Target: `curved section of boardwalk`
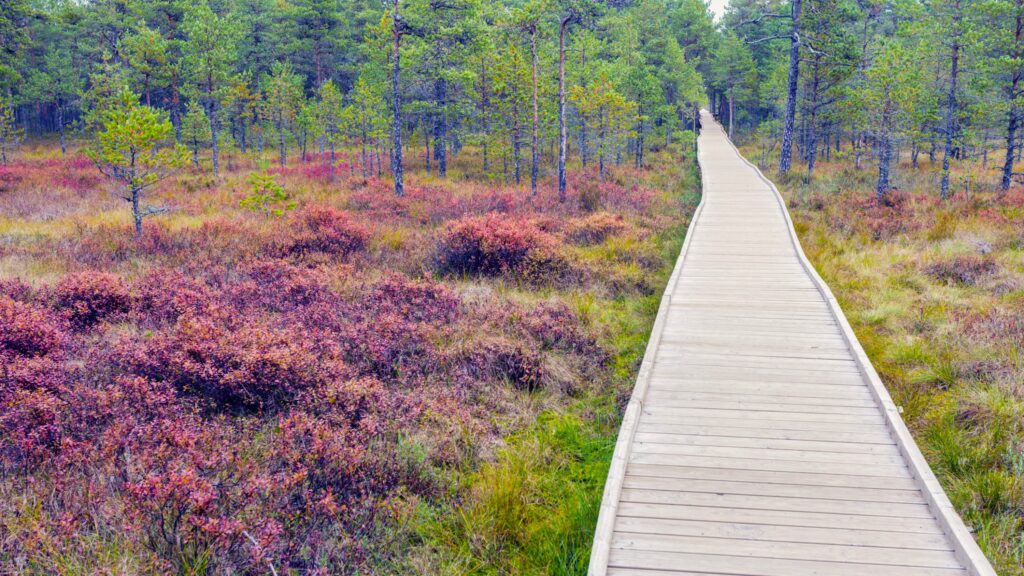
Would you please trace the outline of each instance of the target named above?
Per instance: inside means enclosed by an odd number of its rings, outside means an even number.
[[[935,480],[830,293],[802,254],[783,204],[774,187],[737,153],[718,124],[705,112],[699,143],[704,195],[664,297],[633,396],[626,413],[606,487],[590,566],[590,575],[640,576],[714,574],[769,576],[914,576],[995,575]]]

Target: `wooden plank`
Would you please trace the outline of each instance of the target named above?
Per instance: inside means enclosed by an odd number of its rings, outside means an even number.
[[[637,433],[650,432],[696,436],[723,437],[757,439],[807,440],[823,442],[853,442],[864,444],[891,445],[893,441],[887,430],[881,427],[871,431],[853,430],[802,430],[780,429],[776,426],[753,427],[711,421],[713,422],[692,422],[667,424],[659,422],[640,422],[637,428]]]
[[[701,536],[715,538],[750,539],[763,541],[798,542],[852,546],[871,546],[920,550],[950,551],[950,545],[944,534],[929,534],[883,531],[855,530],[837,527],[817,528],[782,526],[736,522],[695,521],[621,516],[616,523],[616,531],[683,536]]]
[[[812,451],[820,453],[861,454],[883,455],[898,459],[902,457],[894,444],[877,444],[854,442],[828,442],[813,440],[770,439],[758,438],[699,435],[683,435],[660,432],[647,432],[638,430],[633,441],[638,444],[673,444],[697,446],[744,447],[770,451],[775,450],[797,450]]]
[[[634,438],[634,454],[651,454],[752,459],[763,459],[775,461],[812,462],[828,462],[858,464],[877,466],[903,466],[903,457],[898,453],[885,455],[870,453],[842,452],[827,452],[814,450],[770,449],[750,447],[695,445],[676,443],[644,442]]]
[[[884,435],[889,438],[887,427],[883,424],[838,423],[827,421],[785,421],[754,418],[750,415],[737,411],[735,418],[726,418],[718,416],[712,416],[648,415],[642,419],[641,425],[651,424],[668,425],[709,426],[735,428],[745,428],[761,430],[796,431],[815,431],[829,433],[862,433],[866,435]]]
[[[738,522],[762,525],[819,528],[832,528],[841,527],[854,530],[901,532],[941,535],[942,533],[933,519],[907,518],[850,515],[810,512],[766,510],[709,506],[691,506],[632,502],[623,500],[619,507],[621,516],[717,522]]]
[[[849,517],[874,517],[933,520],[933,516],[929,511],[926,503],[905,503],[835,500],[812,498],[770,496],[723,493],[693,492],[629,488],[623,488],[620,501],[664,505],[717,507],[739,509],[771,511],[784,511],[806,513],[823,513]]]
[[[761,558],[803,560],[896,566],[929,567],[951,569],[961,568],[959,562],[950,550],[923,550],[883,547],[870,547],[800,542],[760,541],[756,539],[742,539],[712,538],[696,536],[660,535],[641,533],[617,532],[612,544],[612,549],[637,550]]]
[[[802,384],[820,384],[837,385],[841,384],[864,387],[862,377],[859,373],[851,372],[820,371],[755,367],[729,366],[724,360],[718,364],[705,364],[700,366],[690,363],[688,371],[681,371],[680,362],[670,362],[667,354],[660,352],[656,355],[654,380],[684,380],[698,378],[713,380],[748,381],[754,382]],[[664,369],[658,371],[659,363]]]
[[[889,503],[926,504],[919,490],[904,490],[861,488],[851,488],[838,486],[814,486],[730,480],[700,480],[692,479],[680,484],[668,484],[661,478],[627,474],[622,487],[651,490],[662,490],[670,486],[680,486],[689,492],[698,492],[755,496],[797,497],[835,500],[884,502]]]
[[[817,474],[832,474],[889,478],[911,478],[905,466],[872,466],[856,464],[829,463],[763,459],[737,458],[706,456],[671,455],[639,453],[633,452],[629,461],[631,465],[644,464],[667,466],[679,466],[725,468],[741,470],[758,470],[802,473],[806,475]]]
[[[879,409],[875,406],[855,405],[828,405],[800,402],[788,397],[775,397],[791,401],[783,403],[777,402],[765,402],[740,396],[731,398],[658,398],[656,405],[668,408],[689,408],[731,410],[812,413],[826,415],[876,415]]]
[[[838,397],[819,397],[787,394],[785,389],[780,387],[777,394],[755,393],[750,393],[733,389],[693,390],[688,387],[674,390],[660,389],[649,389],[647,396],[647,402],[654,401],[670,405],[677,402],[684,403],[698,401],[755,402],[765,405],[788,405],[806,407],[814,406],[829,407],[855,407],[876,409],[874,400],[867,394],[860,396]]]
[[[707,419],[720,418],[726,419],[747,418],[755,420],[769,420],[787,423],[814,422],[841,424],[884,425],[884,421],[878,412],[866,414],[836,414],[739,408],[731,409],[723,409],[695,407],[691,408],[683,407],[666,406],[659,404],[650,404],[645,407],[643,412],[644,416],[671,418],[675,420],[682,420],[690,417]]]
[[[715,393],[756,394],[771,396],[830,399],[867,398],[874,402],[869,390],[861,384],[852,384],[818,383],[812,382],[799,384],[783,381],[772,382],[755,379],[738,380],[727,377],[712,377],[708,375],[681,375],[659,374],[652,382],[650,388],[651,393],[659,392],[678,393],[706,392]]]
[[[876,564],[759,558],[733,556],[612,549],[609,565],[615,567],[666,570],[684,566],[691,571],[758,576],[950,576],[964,574],[962,569],[949,569],[928,567],[890,566]]]

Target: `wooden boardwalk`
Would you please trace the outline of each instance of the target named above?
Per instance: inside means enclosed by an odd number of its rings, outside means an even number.
[[[712,574],[771,576],[942,576],[995,574],[940,488],[827,287],[805,259],[780,196],[770,182],[740,156],[717,123],[705,112],[699,145],[704,194],[663,299],[633,395],[626,412],[605,491],[590,564],[590,575],[653,576]]]

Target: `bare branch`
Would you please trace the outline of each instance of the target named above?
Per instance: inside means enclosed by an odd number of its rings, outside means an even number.
[[[735,28],[752,24],[757,24],[766,19],[792,19],[792,14],[781,14],[770,13],[766,14],[763,14],[754,18],[742,21],[733,26]]]
[[[754,40],[745,40],[746,43],[752,45],[774,40],[787,39],[792,40],[792,35],[787,34],[785,35],[781,35],[765,37]]]

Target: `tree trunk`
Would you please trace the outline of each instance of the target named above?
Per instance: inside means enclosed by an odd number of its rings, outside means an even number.
[[[279,165],[282,167],[286,166],[286,153],[285,138],[282,121],[278,120],[275,124],[278,132],[279,156]]]
[[[395,0],[393,16],[393,54],[392,87],[393,110],[392,143],[393,152],[392,157],[392,170],[394,177],[394,188],[396,196],[403,197],[404,191],[402,156],[401,127],[400,73],[400,50],[402,31],[400,27],[399,10],[400,0]]]
[[[644,135],[645,125],[643,119],[642,109],[639,105],[637,109],[638,115],[638,126],[635,153],[635,167],[639,169],[643,166]]]
[[[813,74],[810,87],[810,116],[807,124],[806,143],[807,153],[806,151],[807,172],[806,181],[810,183],[815,165],[817,152],[817,121],[818,99],[820,84],[820,68],[821,58],[819,55],[815,55],[813,63]]]
[[[559,92],[558,109],[559,131],[558,172],[558,193],[560,202],[566,202],[566,159],[568,148],[565,112],[566,104],[565,81],[565,38],[568,26],[572,20],[572,16],[563,16],[560,23],[559,32]]]
[[[1006,144],[1006,154],[1003,169],[1000,189],[1003,193],[1010,188],[1012,181],[1016,140],[1020,112],[1015,102],[1020,90],[1022,75],[1022,70],[1018,67],[1012,74],[1009,96],[1011,104],[1009,114]],[[1015,6],[1016,12],[1014,42],[1014,59],[1019,60],[1024,50],[1022,43],[1024,39],[1024,0],[1015,0]]]
[[[171,89],[171,110],[170,112],[171,120],[175,130],[175,136],[176,142],[181,142],[182,137],[180,109],[180,96],[177,85],[178,73],[176,68],[172,66],[171,81],[170,85]]]
[[[137,182],[136,169],[136,158],[134,150],[130,158],[129,168],[127,173],[130,190],[130,194],[134,227],[134,236],[136,240],[140,239],[142,232],[141,192],[142,192]]]
[[[66,155],[66,141],[65,126],[63,106],[58,101],[57,108],[57,113],[60,136],[60,148],[62,157]]]
[[[330,168],[329,172],[330,176],[330,180],[332,183],[336,181],[335,172],[335,165],[336,161],[335,144],[332,138],[329,142]]]
[[[535,25],[531,30],[532,74],[533,109],[532,130],[531,157],[531,195],[536,197],[537,193],[538,166],[539,146],[539,111],[538,88],[539,63],[537,45],[537,31]]]
[[[890,133],[890,127],[892,120],[892,105],[887,97],[887,101],[884,105],[882,123],[882,133],[879,144],[879,173],[876,188],[876,199],[880,204],[886,201],[889,192],[891,187],[890,182],[890,170],[892,151],[892,145]]]
[[[605,139],[606,123],[604,113],[604,107],[600,106],[598,112],[598,144],[599,177],[601,181],[605,181]]]
[[[729,106],[729,138],[733,140],[734,134],[734,96],[731,92],[728,98]]]
[[[512,140],[514,171],[514,178],[516,185],[521,185],[521,124],[520,113],[518,107],[519,100],[518,95],[518,87],[513,83],[512,100],[513,136]]]
[[[218,134],[218,127],[216,119],[216,105],[211,90],[210,95],[210,102],[208,108],[209,120],[211,131],[211,139],[212,161],[215,178],[219,176],[219,157]]]
[[[577,115],[579,130],[579,149],[581,164],[584,169],[587,167],[589,160],[588,137],[587,132],[587,119],[585,114],[577,107]],[[581,52],[581,86],[585,91],[587,87],[587,71],[586,73],[587,57],[586,51],[584,48]]]
[[[943,159],[941,185],[941,198],[948,198],[950,194],[950,161],[953,154],[953,142],[956,123],[957,95],[956,96],[959,67],[960,43],[958,30],[962,16],[960,9],[960,0],[955,0],[953,7],[954,12],[953,19],[954,37],[951,52],[951,72],[947,104],[945,149]]]
[[[487,90],[487,81],[485,59],[481,56],[481,104],[480,102],[482,125],[484,138],[483,139],[482,152],[483,170],[485,174],[489,171],[488,139],[490,127],[488,113],[488,108],[489,100]]]
[[[445,79],[440,77],[435,80],[434,89],[435,104],[437,111],[435,116],[434,133],[434,157],[437,162],[438,174],[439,177],[446,177],[447,165],[446,151],[447,137],[447,119],[446,114],[447,84]]]
[[[802,8],[802,0],[792,0],[792,21],[786,109],[783,129],[782,146],[780,157],[780,173],[785,174],[790,170],[792,161],[793,132],[795,121],[796,105],[799,76],[799,59],[801,42],[799,32],[799,26]]]

